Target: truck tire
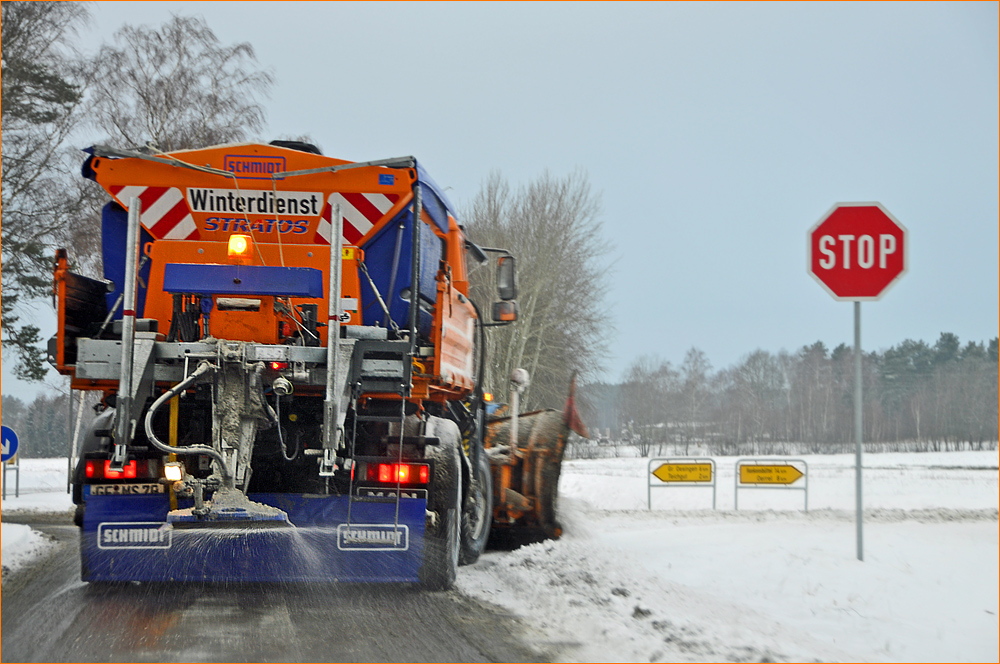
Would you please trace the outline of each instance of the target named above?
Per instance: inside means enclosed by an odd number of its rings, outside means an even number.
[[[435,460],[434,483],[432,502],[436,523],[429,523],[425,532],[424,545],[424,560],[419,572],[420,586],[426,589],[438,591],[451,589],[456,579],[460,552],[462,500],[460,432],[453,422],[432,416],[428,422],[427,436],[438,436],[440,443],[435,446],[427,446],[425,453],[426,458]]]
[[[490,465],[484,450],[478,449],[478,461],[472,469],[473,475],[464,503],[462,514],[461,545],[459,564],[464,565],[475,563],[485,549],[489,537],[493,514],[493,491]]]

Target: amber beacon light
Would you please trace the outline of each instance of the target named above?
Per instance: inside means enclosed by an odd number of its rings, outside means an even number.
[[[231,262],[239,264],[249,264],[251,259],[252,239],[249,235],[237,234],[229,236],[228,247],[228,257]]]

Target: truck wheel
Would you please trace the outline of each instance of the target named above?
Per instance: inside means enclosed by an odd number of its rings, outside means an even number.
[[[493,514],[493,494],[490,464],[483,449],[478,449],[478,462],[473,469],[473,475],[462,513],[460,564],[465,565],[475,563],[485,548],[489,537]]]
[[[425,457],[435,460],[435,468],[433,501],[436,524],[428,524],[424,540],[424,560],[419,572],[420,584],[425,589],[438,591],[450,589],[455,582],[459,558],[462,503],[460,446],[460,432],[454,423],[444,419],[431,417],[426,435],[439,437],[439,445],[426,447]]]

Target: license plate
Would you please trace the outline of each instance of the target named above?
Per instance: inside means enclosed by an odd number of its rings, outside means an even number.
[[[356,495],[363,498],[396,498],[398,491],[394,488],[384,488],[358,487]],[[427,491],[424,489],[410,489],[402,488],[399,493],[400,498],[419,499],[427,499]]]
[[[165,492],[163,485],[150,483],[133,483],[129,484],[104,484],[90,485],[90,495],[130,495],[153,494],[161,494]]]

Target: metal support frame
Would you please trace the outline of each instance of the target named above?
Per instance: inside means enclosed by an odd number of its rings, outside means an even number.
[[[126,257],[122,327],[122,359],[118,393],[115,411],[114,446],[110,467],[115,470],[123,470],[127,455],[127,446],[134,434],[135,423],[131,418],[133,365],[133,349],[135,330],[135,317],[138,250],[141,212],[141,200],[137,197],[132,197],[129,202],[126,242]]]
[[[808,464],[804,459],[792,458],[765,458],[754,457],[737,459],[734,474],[734,510],[738,510],[738,497],[740,489],[771,489],[797,491],[804,491],[804,510],[808,513],[808,489],[809,485]],[[802,478],[804,482],[802,486],[794,486],[790,484],[752,484],[748,483],[741,486],[740,477],[740,468],[745,465],[785,465],[795,467],[802,472]],[[803,468],[798,468],[795,464],[801,464]]]
[[[201,166],[183,161],[171,155],[163,157],[101,145],[94,145],[90,150],[94,156],[103,157],[133,158],[162,164],[173,167],[179,167],[222,176],[235,179],[233,173],[207,166]],[[272,179],[279,180],[290,177],[323,173],[334,173],[344,170],[362,168],[372,166],[383,166],[391,168],[413,168],[416,164],[416,159],[412,156],[348,163],[311,169],[276,173],[272,175]]]
[[[72,419],[73,401],[73,391],[71,385],[69,390],[70,398],[71,428],[69,431],[68,446],[67,473],[67,494],[71,493],[74,466],[78,455],[80,430],[83,412],[86,400],[86,393],[82,391],[78,391],[78,405],[74,424]]]
[[[67,431],[67,494],[71,494],[72,481],[73,448],[74,444],[73,431],[73,404],[74,396],[72,386],[72,380],[68,381],[70,386],[68,390],[68,408]],[[82,406],[82,394],[80,401]]]
[[[413,219],[411,257],[411,282],[409,326],[410,330],[410,357],[416,357],[417,349],[417,332],[419,321],[420,300],[421,248],[422,199],[420,184],[416,181],[413,188]]]
[[[332,209],[331,219],[333,226],[330,247],[330,261],[327,334],[327,357],[326,386],[324,406],[323,455],[318,475],[328,477],[334,475],[336,464],[336,450],[343,446],[339,434],[339,423],[340,397],[336,393],[335,385],[339,367],[339,356],[341,289],[343,219],[341,205],[335,202]]]
[[[666,458],[652,458],[647,465],[647,509],[651,511],[651,502],[652,488],[670,488],[701,487],[712,486],[712,509],[716,510],[717,498],[717,474],[715,461],[709,458],[701,457],[670,457]],[[691,481],[663,482],[653,485],[653,467],[654,463],[661,465],[665,463],[690,465],[707,464],[711,466],[710,474],[712,479],[706,481]]]

